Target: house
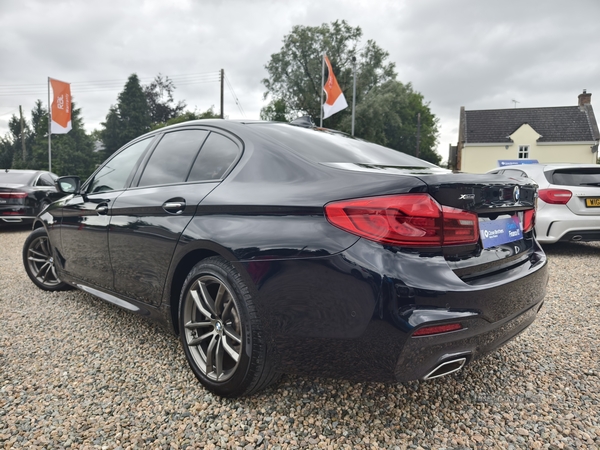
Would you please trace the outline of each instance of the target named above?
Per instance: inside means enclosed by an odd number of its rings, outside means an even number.
[[[591,103],[591,93],[584,92],[578,96],[578,106],[530,108],[519,108],[488,110],[466,110],[461,106],[458,145],[450,147],[449,165],[455,171],[483,173],[501,165],[508,165],[535,159],[540,163],[597,163],[600,134]]]

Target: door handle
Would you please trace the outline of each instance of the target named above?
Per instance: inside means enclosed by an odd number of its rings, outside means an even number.
[[[185,210],[186,204],[185,200],[181,199],[177,199],[179,200],[169,200],[165,202],[162,206],[165,211],[172,214],[180,214]]]
[[[108,205],[104,203],[97,206],[96,211],[98,215],[104,215],[108,214]]]

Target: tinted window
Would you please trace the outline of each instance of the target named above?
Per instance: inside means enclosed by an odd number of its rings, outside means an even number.
[[[239,147],[230,139],[222,135],[213,132],[209,136],[202,148],[198,157],[195,162],[188,178],[188,181],[196,181],[220,179],[235,160],[239,153]]]
[[[7,172],[3,170],[0,173],[0,183],[11,184],[18,184],[23,185],[28,184],[33,180],[34,173],[11,172],[11,171]]]
[[[202,144],[206,138],[208,132],[201,130],[184,130],[165,134],[153,152],[144,170],[138,186],[143,186],[156,185],[185,182],[195,159]]]
[[[315,162],[324,163],[358,163],[378,165],[420,167],[439,167],[432,164],[404,153],[378,145],[359,140],[346,135],[309,129],[283,124],[252,124],[253,129],[262,131],[267,138],[271,137],[283,143],[297,153]]]
[[[104,165],[96,175],[87,188],[88,193],[109,191],[122,189],[126,187],[126,183],[133,168],[148,145],[153,138],[148,138],[134,144],[122,151]]]
[[[553,172],[550,182],[557,185],[576,186],[600,186],[600,167],[598,168],[578,168],[560,169]]]
[[[50,187],[54,186],[54,184],[53,180],[50,176],[49,174],[42,174],[39,178],[36,184],[36,186],[43,186]]]

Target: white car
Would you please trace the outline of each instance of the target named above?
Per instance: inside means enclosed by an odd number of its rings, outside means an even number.
[[[600,241],[600,165],[592,164],[522,164],[493,169],[487,173],[496,173],[515,178],[527,177],[535,181],[539,187],[539,195],[535,227],[537,240],[542,243],[549,244],[561,241]]]

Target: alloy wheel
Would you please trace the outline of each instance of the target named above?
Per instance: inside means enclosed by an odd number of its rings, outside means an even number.
[[[61,282],[58,277],[56,271],[50,244],[47,236],[39,236],[31,242],[27,250],[27,263],[31,274],[43,285],[50,288],[58,286]]]
[[[231,378],[239,365],[243,347],[242,338],[242,325],[238,308],[232,292],[220,279],[211,275],[203,275],[196,280],[187,293],[186,301],[183,313],[185,342],[194,361],[203,374],[212,381],[223,382]]]

